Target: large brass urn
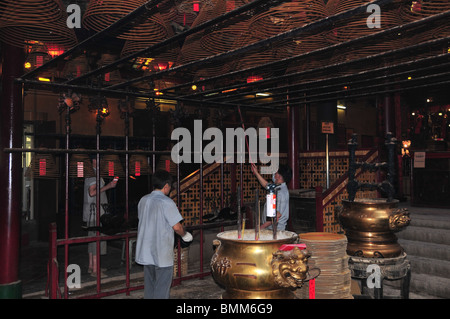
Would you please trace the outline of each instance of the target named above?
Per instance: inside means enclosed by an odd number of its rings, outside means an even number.
[[[398,208],[398,200],[389,200],[381,198],[377,199],[355,199],[354,201],[342,200],[342,207],[338,213],[338,217],[348,239],[347,252],[348,256],[354,256],[370,258],[390,258],[400,256],[403,252],[402,247],[398,244],[395,232],[403,229],[410,224],[410,219],[407,209]]]
[[[296,298],[292,291],[292,287],[300,287],[307,276],[307,260],[309,256],[306,250],[295,248],[291,251],[279,251],[280,247],[284,244],[293,244],[298,238],[295,233],[287,231],[278,231],[275,239],[273,239],[273,231],[261,230],[259,239],[252,238],[250,230],[246,230],[244,238],[238,239],[237,231],[226,231],[218,234],[214,244],[216,249],[211,261],[211,268],[214,279],[226,288],[226,292],[221,297],[225,299],[291,299]]]

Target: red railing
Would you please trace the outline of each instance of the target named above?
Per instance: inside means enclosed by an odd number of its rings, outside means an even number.
[[[68,268],[68,249],[69,245],[95,242],[97,245],[97,253],[99,250],[100,241],[104,241],[120,239],[125,240],[125,261],[126,265],[125,284],[125,288],[103,291],[101,285],[101,277],[97,275],[96,288],[96,293],[88,295],[84,295],[80,298],[100,298],[112,295],[125,293],[127,295],[134,291],[144,289],[143,285],[132,286],[130,279],[130,253],[129,241],[137,236],[137,232],[129,230],[123,233],[112,235],[105,235],[98,232],[96,236],[68,238],[67,233],[65,238],[61,239],[57,239],[57,228],[56,223],[51,223],[49,230],[49,248],[48,271],[48,298],[53,299],[62,298],[69,299],[69,290],[67,286],[67,280],[68,276],[66,271],[64,271],[64,292],[61,292],[59,278],[59,263],[57,257],[57,251],[59,246],[64,247],[64,269]],[[219,228],[222,232],[225,226],[235,225],[237,221],[232,221],[216,223],[203,224],[201,217],[200,224],[185,227],[187,231],[200,231],[200,264],[199,271],[182,276],[181,257],[181,251],[180,242],[178,242],[177,275],[173,280],[172,285],[179,285],[182,281],[209,276],[211,274],[209,270],[205,271],[203,265],[203,231],[206,229]],[[212,173],[220,168],[221,172],[221,184],[223,185],[223,164],[212,164],[210,165],[201,165],[199,170],[195,172],[179,183],[178,188],[181,191],[175,195],[178,199],[179,204],[179,195],[190,187],[198,183],[200,186],[200,195],[203,184],[203,177]],[[203,201],[200,199],[200,216],[203,216]],[[101,255],[98,253],[98,269],[100,269]],[[222,199],[223,197],[223,186],[222,188]]]

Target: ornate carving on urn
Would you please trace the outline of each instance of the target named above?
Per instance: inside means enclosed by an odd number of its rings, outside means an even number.
[[[272,273],[276,284],[281,287],[290,288],[301,288],[303,285],[307,277],[308,268],[307,261],[310,255],[306,250],[301,250],[296,246],[292,251],[278,251],[273,254],[273,258],[271,263],[272,267]]]

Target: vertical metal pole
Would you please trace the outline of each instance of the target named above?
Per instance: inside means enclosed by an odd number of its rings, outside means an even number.
[[[255,192],[255,204],[256,206],[254,210],[254,220],[255,236],[255,240],[259,240],[260,234],[260,206],[259,193],[259,189],[257,188]]]
[[[59,274],[57,265],[56,260],[57,262],[57,232],[56,223],[51,223],[49,226],[49,258],[48,262],[49,272],[48,277],[49,275],[49,299],[57,299],[57,292],[59,288],[58,285],[58,278]]]
[[[3,148],[18,148],[22,147],[23,117],[23,110],[22,106],[23,96],[22,86],[14,83],[15,78],[21,76],[23,72],[24,54],[23,48],[18,48],[2,43],[3,62],[2,67],[2,93],[0,99],[0,182],[0,297],[5,299],[10,298],[14,299],[21,298],[21,282],[19,278],[20,233],[21,193],[22,170],[21,165],[21,154],[7,153],[3,152]]]
[[[329,156],[329,134],[326,134],[326,188],[329,189],[330,185],[330,174],[329,169],[330,165]]]
[[[220,209],[221,211],[224,207],[224,163],[222,163],[224,162],[220,163],[220,187],[221,191],[220,198],[221,203],[220,205]]]
[[[315,193],[316,213],[316,232],[323,232],[323,190],[321,186],[319,186],[315,188]]]
[[[200,217],[199,221],[201,226],[203,223],[203,173],[203,162],[201,162],[200,165],[200,169],[199,174],[200,172],[199,180],[200,200]],[[200,272],[203,273],[203,228],[200,228]]]
[[[125,148],[126,152],[125,157],[125,219],[128,224],[129,218],[129,156],[128,152],[129,150],[129,114],[127,111],[125,114]],[[128,289],[130,286],[130,257],[129,238],[128,234],[125,239],[126,247],[125,246],[126,258],[126,286],[127,290],[126,294],[128,297],[129,293]],[[127,228],[127,235],[129,232],[128,226]]]
[[[69,153],[65,153],[65,237],[64,235],[66,241],[69,237]],[[66,300],[68,297],[67,276],[68,277],[67,271],[68,263],[68,245],[66,242],[64,245],[64,263],[65,267],[64,272],[64,296]],[[67,106],[66,115],[66,150],[69,150],[70,146],[70,135],[71,127],[70,108],[71,107]]]
[[[97,152],[96,157],[96,227],[98,227],[100,223],[100,155],[98,151],[100,150],[100,141],[101,123],[100,110],[97,110],[97,117],[96,140],[96,148]],[[96,267],[97,277],[97,293],[100,293],[101,272],[100,261],[100,242],[98,238],[100,235],[99,229],[96,232],[96,259],[97,263]]]
[[[240,192],[241,186],[239,186],[237,192],[237,223],[238,239],[242,239],[242,222],[241,205]]]

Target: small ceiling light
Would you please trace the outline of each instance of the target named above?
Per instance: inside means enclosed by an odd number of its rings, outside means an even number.
[[[191,89],[195,91],[196,89],[197,91],[197,86],[196,85],[192,85],[191,88]]]
[[[342,105],[338,104],[337,107],[339,109],[346,110],[346,106],[344,105]]]

